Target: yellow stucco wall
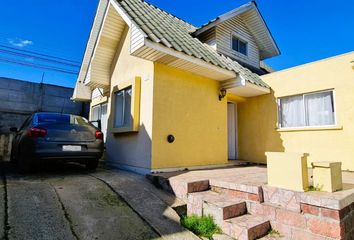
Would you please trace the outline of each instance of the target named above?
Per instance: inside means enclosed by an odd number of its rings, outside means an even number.
[[[351,62],[354,60],[354,51],[347,54],[312,63],[262,76],[263,80],[270,85],[272,89],[272,93],[267,95],[250,98],[246,101],[238,104],[239,158],[241,159],[264,163],[266,162],[265,152],[274,152],[278,151],[295,152],[302,152],[309,153],[309,162],[328,161],[341,161],[343,164],[341,169],[354,171],[354,73]],[[337,128],[317,130],[313,129],[309,130],[285,131],[281,131],[277,130],[277,106],[276,99],[280,97],[323,90],[334,89],[335,93],[335,104],[337,124]]]
[[[153,137],[152,154],[152,168],[157,169],[186,167],[215,164],[223,164],[227,162],[227,107],[226,100],[219,101],[218,96],[220,87],[219,82],[175,69],[167,66],[156,63],[154,75]],[[175,136],[175,143],[167,143],[167,137],[170,133]]]
[[[133,83],[137,77],[141,77],[140,116],[139,123],[140,127],[138,132],[130,133],[113,133],[114,109],[115,104],[112,104],[112,97],[109,97],[108,103],[108,130],[106,148],[107,146],[107,159],[110,163],[117,164],[123,164],[130,167],[134,167],[150,169],[151,165],[152,133],[153,82],[154,71],[154,67],[153,63],[130,55],[130,31],[126,30],[123,35],[121,42],[117,50],[116,62],[113,63],[113,69],[111,78],[110,93],[116,88],[122,86],[126,86],[128,82]]]

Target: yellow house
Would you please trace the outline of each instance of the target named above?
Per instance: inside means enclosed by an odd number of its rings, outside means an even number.
[[[353,112],[350,99],[354,72],[352,68],[353,53],[316,63],[274,73],[261,61],[281,54],[255,3],[251,2],[223,15],[203,26],[198,28],[164,11],[141,0],[100,0],[73,97],[75,101],[91,101],[91,120],[100,120],[106,136],[107,162],[114,166],[142,173],[221,165],[237,159],[265,163],[265,151],[304,151],[310,154],[311,161],[335,160],[343,162],[343,167],[354,170],[352,128]]]

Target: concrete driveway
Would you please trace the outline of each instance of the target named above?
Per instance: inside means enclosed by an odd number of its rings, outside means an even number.
[[[38,173],[24,176],[17,174],[7,166],[0,196],[4,201],[0,213],[3,219],[1,228],[5,239],[133,239],[153,239],[160,236],[135,212],[131,209],[125,201],[105,184],[88,173],[81,166],[72,164],[59,164],[54,167],[40,169]]]
[[[118,173],[101,168],[95,173],[88,173],[82,166],[74,164],[61,164],[41,169],[36,173],[27,175],[20,175],[13,171],[10,165],[0,165],[2,173],[0,184],[0,239],[117,239],[127,240],[144,239],[197,239],[194,235],[180,227],[178,215],[155,195],[150,195],[154,190],[141,176],[129,173]],[[123,194],[125,199],[120,196],[119,192]],[[145,196],[140,194],[149,194]]]

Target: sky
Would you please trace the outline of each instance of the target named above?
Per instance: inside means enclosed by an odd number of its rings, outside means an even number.
[[[0,15],[0,77],[7,77],[36,82],[42,82],[69,87],[74,87],[77,76],[98,4],[98,0],[63,0],[59,1],[37,0],[19,0],[13,1],[5,0],[1,2]],[[353,0],[314,0],[310,1],[306,0],[287,1],[283,0],[257,0],[258,6],[281,51],[281,55],[265,61],[276,70],[280,70],[348,52],[354,51],[354,7]],[[249,0],[160,0],[147,0],[151,3],[197,26],[201,25],[216,17],[241,5],[248,2]],[[35,68],[23,65],[23,63],[36,66],[41,65],[59,70],[55,71]],[[13,61],[22,63],[22,65],[13,64]],[[14,50],[20,48],[20,52]]]

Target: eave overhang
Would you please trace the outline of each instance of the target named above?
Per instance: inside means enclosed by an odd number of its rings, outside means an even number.
[[[241,75],[238,75],[236,79],[232,79],[224,81],[221,83],[221,87],[227,91],[227,93],[229,93],[242,97],[253,97],[268,94],[270,93],[270,89],[268,88],[263,87],[250,83],[244,79]]]

